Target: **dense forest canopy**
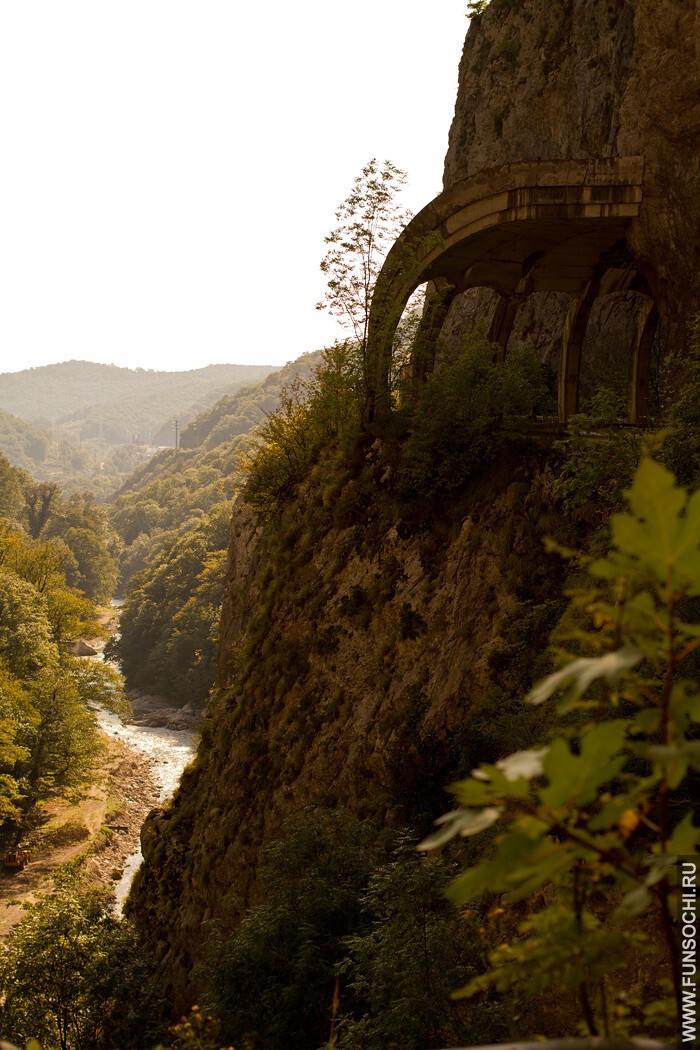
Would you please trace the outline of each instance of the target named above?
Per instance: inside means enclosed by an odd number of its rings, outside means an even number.
[[[98,748],[92,703],[100,702],[112,707],[122,704],[120,676],[104,665],[88,664],[71,654],[73,645],[79,637],[100,635],[96,603],[109,599],[115,583],[117,564],[113,551],[115,536],[91,495],[82,493],[63,500],[56,485],[34,481],[27,473],[13,467],[0,454],[0,735],[3,743],[0,764],[0,835],[6,843],[31,808],[52,792],[80,783],[89,773]]]
[[[38,479],[58,482],[67,493],[88,488],[101,498],[108,496],[140,464],[150,457],[158,446],[175,446],[177,424],[178,435],[194,417],[223,395],[263,378],[273,370],[269,366],[213,365],[184,372],[165,372],[73,361],[65,363],[0,375],[0,449],[14,465],[27,469]]]
[[[313,371],[321,355],[308,354],[267,377],[261,384],[227,395],[198,416],[183,433],[180,450],[163,450],[132,475],[106,506],[110,520],[121,540],[121,588],[125,594],[120,637],[110,649],[118,659],[130,687],[162,695],[179,702],[203,703],[214,682],[220,608],[223,592],[232,501],[239,487],[250,452],[251,432],[277,407],[286,384],[305,380]]]

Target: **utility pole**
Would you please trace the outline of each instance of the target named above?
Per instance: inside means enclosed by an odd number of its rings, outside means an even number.
[[[174,423],[175,435],[175,450],[177,450],[179,446],[179,420],[175,419]]]

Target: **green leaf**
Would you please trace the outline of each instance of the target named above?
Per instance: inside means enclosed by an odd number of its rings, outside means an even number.
[[[694,826],[692,812],[688,812],[675,828],[668,843],[668,853],[680,856],[689,856],[695,854],[700,840],[700,829]]]
[[[521,799],[527,797],[530,791],[529,781],[523,777],[512,779],[507,777],[499,763],[495,765],[485,764],[479,768],[472,771],[472,776],[478,781],[488,787],[490,800],[509,798],[517,798]]]
[[[566,804],[585,805],[594,799],[602,786],[614,778],[621,770],[626,760],[625,754],[612,758],[623,746],[626,724],[618,719],[595,727],[582,738],[580,755],[573,754],[564,740],[560,738],[555,739],[544,761],[544,768],[549,781],[548,786],[541,791],[540,796],[544,803],[556,809]]]
[[[659,709],[655,708],[646,708],[635,713],[632,722],[632,728],[636,728],[644,734],[653,734],[658,730],[661,714]]]
[[[548,746],[538,749],[524,750],[516,752],[496,763],[497,767],[502,771],[507,781],[516,781],[521,778],[530,780],[541,775],[543,771],[543,759],[549,750]]]
[[[676,555],[676,572],[679,578],[691,581],[690,594],[700,594],[700,490],[692,495],[688,501],[686,512],[680,523]]]
[[[651,896],[648,889],[645,885],[639,885],[625,895],[615,913],[618,915],[626,915],[637,916],[642,914],[647,908],[651,901]]]
[[[570,870],[576,858],[568,849],[561,845],[555,846],[548,842],[548,856],[533,856],[527,866],[512,871],[509,880],[513,886],[510,892],[513,900],[520,900],[530,895],[547,883],[556,882],[559,877]]]
[[[646,748],[637,749],[655,764],[666,776],[669,787],[675,790],[683,780],[690,764],[700,765],[700,743],[695,750],[692,743],[681,747],[658,745],[652,745]]]
[[[618,568],[609,557],[604,559],[599,559],[590,564],[588,568],[589,574],[600,579],[615,580],[620,574]]]
[[[492,801],[492,791],[490,783],[472,778],[456,782],[449,786],[450,791],[462,805],[469,806],[478,806],[485,805]]]
[[[650,540],[658,545],[658,549],[667,557],[671,557],[678,532],[678,520],[687,498],[685,490],[677,486],[673,474],[660,464],[649,457],[644,457],[637,470],[628,497],[632,512],[646,523]]]
[[[436,826],[442,826],[440,830],[427,837],[416,847],[418,851],[428,851],[439,848],[457,836],[468,837],[479,833],[494,824],[499,818],[502,812],[501,807],[488,807],[479,811],[466,809],[453,811],[442,816],[435,821]]]
[[[535,686],[527,696],[527,701],[538,706],[560,689],[569,686],[575,699],[579,698],[595,680],[602,678],[610,684],[616,681],[619,677],[638,663],[641,658],[640,652],[636,648],[624,647],[615,652],[592,658],[580,658],[573,661]]]
[[[631,806],[627,795],[623,796],[618,796],[605,803],[598,814],[587,822],[587,829],[592,832],[606,829],[617,825],[622,815]]]
[[[700,769],[700,741],[689,741],[684,744],[683,751],[693,768]]]
[[[446,890],[448,898],[456,903],[464,903],[486,891],[501,892],[512,889],[517,872],[532,874],[532,870],[529,866],[529,858],[538,853],[544,845],[552,846],[544,834],[532,835],[520,832],[516,826],[515,830],[511,830],[499,839],[495,857],[491,860],[471,868],[452,882]]]

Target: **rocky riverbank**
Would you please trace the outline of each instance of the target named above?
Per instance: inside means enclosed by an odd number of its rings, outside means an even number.
[[[21,872],[0,872],[0,937],[4,937],[23,916],[22,904],[51,889],[50,876],[62,865],[82,858],[82,876],[85,886],[105,886],[113,888],[121,877],[127,860],[138,848],[141,827],[150,810],[159,803],[159,788],[151,774],[151,764],[148,759],[120,742],[104,735],[103,741],[104,750],[96,764],[94,778],[75,798],[50,800],[38,810],[33,825],[24,839],[30,851],[30,862]]]
[[[180,707],[175,707],[172,702],[166,697],[141,693],[137,690],[131,690],[126,694],[132,708],[131,724],[139,726],[152,727],[160,727],[175,731],[196,729],[202,717],[201,711],[194,705],[188,703]]]

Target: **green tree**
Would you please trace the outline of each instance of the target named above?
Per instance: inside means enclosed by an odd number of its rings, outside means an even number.
[[[485,958],[475,924],[455,912],[446,899],[443,890],[455,867],[440,859],[417,857],[411,836],[403,834],[394,845],[389,856],[373,870],[361,900],[365,921],[362,928],[345,939],[346,958],[341,965],[341,1009],[346,986],[356,1007],[354,1016],[345,1010],[339,1025],[339,1047],[381,1050],[393,1044],[412,1050],[423,1047],[452,1046],[494,1042],[511,1034],[503,1010],[490,1003],[466,1010],[449,997],[452,990],[477,973]]]
[[[38,717],[26,692],[0,659],[0,824],[9,819],[16,820],[21,816],[22,806],[26,799],[27,789],[25,773],[31,753],[27,745],[27,740]]]
[[[25,474],[26,480],[24,488],[25,512],[28,531],[32,539],[38,539],[42,532],[49,518],[50,513],[60,497],[60,488],[55,482],[36,482]]]
[[[664,363],[664,386],[668,405],[664,421],[667,430],[663,434],[663,454],[665,463],[674,473],[682,484],[696,487],[700,480],[700,314],[693,325],[690,352],[681,359],[672,353]]]
[[[82,590],[91,600],[105,601],[113,594],[117,577],[117,561],[112,551],[117,541],[116,535],[108,525],[104,510],[96,503],[92,493],[81,492],[73,495],[67,500],[60,500],[53,504],[43,534],[46,539],[58,538],[67,546],[72,555],[72,561],[66,564],[67,583],[72,587]]]
[[[66,567],[73,563],[73,555],[62,540],[32,540],[20,529],[7,523],[0,523],[0,572],[11,572],[25,582],[35,593],[35,603],[39,602],[46,612],[55,642],[62,651],[68,643],[86,632],[94,636],[100,632],[93,603],[79,594],[66,582]]]
[[[314,811],[287,822],[280,839],[266,847],[261,873],[263,902],[241,916],[234,905],[231,924],[242,918],[232,934],[225,920],[209,927],[209,955],[198,976],[208,987],[203,1003],[221,1021],[224,1038],[240,1042],[245,1035],[254,1036],[265,1050],[305,1050],[328,1042],[337,965],[343,956],[344,939],[361,924],[361,896],[369,878],[371,829],[344,814]]]
[[[119,715],[124,719],[130,714],[130,706],[124,695],[124,677],[107,663],[80,657],[64,657],[63,668],[70,676],[75,684],[82,703],[88,707],[101,706]]]
[[[563,455],[562,468],[557,472],[555,491],[568,515],[581,526],[601,525],[611,513],[622,505],[624,492],[631,480],[641,454],[641,435],[637,429],[622,429],[619,425],[625,419],[625,406],[612,391],[602,388],[592,396],[585,412],[574,415],[568,420],[566,437],[555,443],[555,450]]]
[[[163,534],[151,553],[148,563],[131,581],[121,615],[120,636],[106,651],[119,660],[130,687],[148,689],[181,701],[204,702],[214,681],[219,612],[223,593],[230,504],[226,501],[214,505],[206,515],[185,520],[179,529]]]
[[[162,1030],[163,1002],[152,981],[150,967],[137,946],[131,925],[117,919],[107,890],[78,891],[74,875],[68,874],[51,895],[40,895],[35,902],[24,906],[27,914],[9,936],[0,952],[0,990],[5,999],[0,1007],[0,1023],[4,1036],[22,1045],[30,1038],[38,1039],[44,1050],[104,1050],[118,1045],[139,1049],[153,1046]]]
[[[90,771],[100,746],[96,733],[94,715],[87,707],[73,678],[63,671],[46,671],[37,675],[28,692],[37,717],[23,738],[29,750],[27,774],[33,800],[43,796],[54,787],[67,787],[81,783]]]
[[[259,428],[254,457],[248,464],[248,472],[244,491],[247,502],[264,517],[275,513],[290,498],[321,454],[327,457],[331,449],[347,443],[359,432],[364,401],[362,358],[358,344],[345,341],[323,351],[321,363],[307,380],[298,379],[280,393],[280,403],[276,412],[270,414]]]
[[[0,452],[0,518],[6,518],[14,520],[19,513],[24,503],[17,473],[4,455]]]
[[[663,467],[648,458],[641,462],[628,495],[630,509],[611,518],[612,544],[609,554],[587,564],[589,580],[573,594],[571,608],[557,633],[559,670],[533,689],[528,700],[539,705],[561,694],[559,726],[551,742],[482,767],[452,788],[461,807],[441,819],[441,830],[423,844],[423,849],[501,825],[491,857],[462,874],[450,888],[451,899],[464,904],[486,893],[507,893],[511,902],[534,897],[550,886],[544,907],[532,907],[510,941],[493,949],[488,971],[465,986],[466,996],[494,986],[500,992],[523,981],[532,993],[553,985],[578,991],[583,1019],[591,1034],[668,1032],[680,1005],[678,950],[673,925],[678,888],[677,856],[695,853],[700,836],[686,803],[700,765],[696,726],[700,721],[700,690],[695,679],[700,642],[697,611],[700,594],[700,491],[690,497]],[[650,957],[646,1002],[629,999],[623,971],[628,959],[641,953]]]
[[[336,211],[337,227],[324,239],[329,248],[321,263],[321,271],[328,276],[328,289],[324,300],[317,305],[317,309],[327,309],[352,331],[359,347],[364,375],[367,368],[367,342],[370,307],[376,281],[385,257],[400,232],[410,218],[410,214],[398,205],[397,196],[406,180],[406,174],[387,159],[382,166],[373,157],[354,180],[353,189]]]
[[[523,419],[546,407],[548,398],[546,377],[534,351],[528,348],[516,348],[501,362],[494,362],[494,347],[479,329],[466,336],[463,343],[429,378],[414,410],[408,417],[409,434],[403,448],[399,484],[400,495],[410,499],[432,497],[456,491],[489,463],[508,440],[513,427],[522,426]]]
[[[13,571],[0,572],[0,656],[7,664],[12,673],[19,678],[30,677],[45,667],[57,665],[58,660],[58,648],[51,629],[46,599],[33,586]]]

